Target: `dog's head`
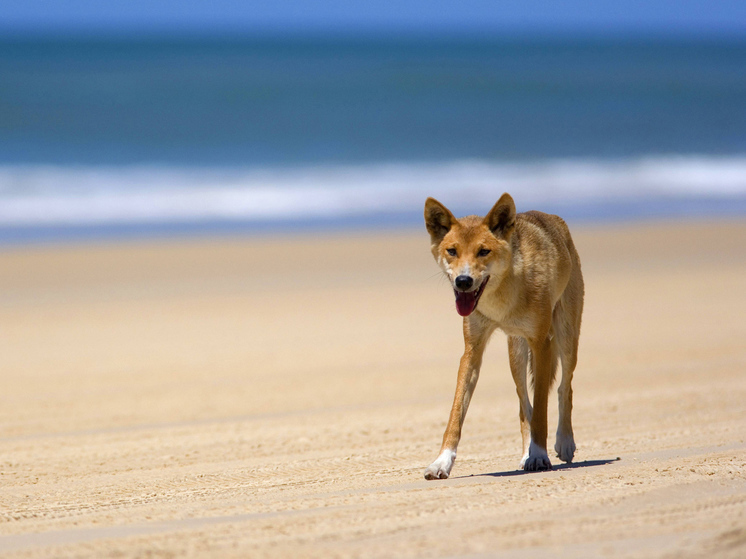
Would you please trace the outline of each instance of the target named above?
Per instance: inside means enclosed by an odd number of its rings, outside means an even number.
[[[490,278],[498,283],[510,266],[512,255],[510,239],[515,228],[515,205],[511,196],[505,192],[484,218],[473,216],[457,219],[443,204],[432,198],[427,199],[424,212],[426,226],[431,238],[431,250],[434,257],[451,282],[455,294],[457,311],[462,316],[467,316],[473,312]]]

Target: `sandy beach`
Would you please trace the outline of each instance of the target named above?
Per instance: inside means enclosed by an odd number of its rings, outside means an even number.
[[[496,333],[488,350],[451,479],[426,482],[423,470],[436,456],[452,399],[463,338],[451,291],[429,254],[427,232],[300,234],[279,238],[151,241],[40,247],[5,247],[0,252],[0,555],[8,557],[547,557],[745,557],[746,548],[746,222],[687,222],[572,227],[585,275],[586,303],[574,389],[575,463],[537,474],[517,471],[521,449],[517,401],[508,367],[505,336]],[[550,434],[556,427],[557,403],[550,401]]]

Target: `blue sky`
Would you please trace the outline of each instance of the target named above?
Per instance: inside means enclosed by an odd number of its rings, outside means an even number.
[[[490,31],[514,33],[572,33],[579,32],[602,33],[662,33],[712,35],[725,34],[746,36],[746,0],[428,0],[242,0],[3,0],[0,4],[0,31],[31,32],[62,31],[68,32],[147,31],[308,31],[360,31],[451,32]]]

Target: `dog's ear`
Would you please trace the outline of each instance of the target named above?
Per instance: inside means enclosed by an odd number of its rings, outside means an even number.
[[[426,227],[432,239],[433,243],[439,243],[452,227],[456,220],[452,213],[442,204],[433,198],[429,197],[425,204],[424,215]]]
[[[504,193],[490,211],[484,219],[483,222],[497,237],[501,237],[507,240],[513,232],[515,225],[516,210],[514,202],[512,198],[508,193]]]

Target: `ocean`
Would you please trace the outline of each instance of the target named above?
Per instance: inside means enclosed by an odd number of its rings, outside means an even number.
[[[421,226],[423,199],[433,195],[459,213],[485,213],[504,190],[512,193],[519,208],[559,212],[570,221],[693,216],[746,216],[746,40],[609,39],[365,37],[149,37],[93,38],[0,38],[0,243],[114,236],[274,231],[303,228]]]

